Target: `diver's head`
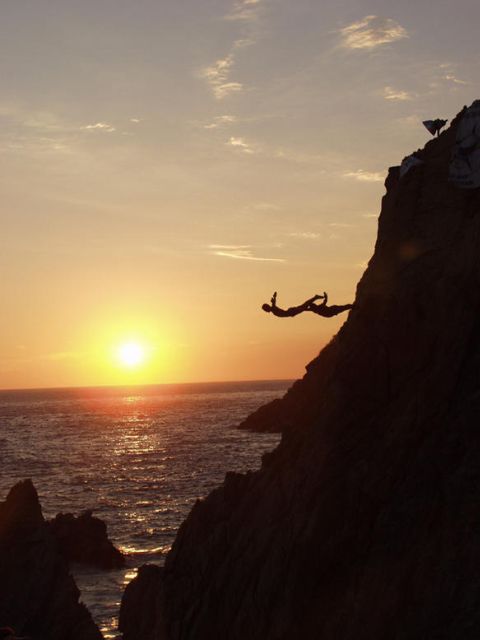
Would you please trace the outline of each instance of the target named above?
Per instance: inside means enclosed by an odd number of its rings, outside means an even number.
[[[262,309],[266,312],[268,312],[268,313],[272,311],[272,307],[268,304],[266,303],[262,305]]]

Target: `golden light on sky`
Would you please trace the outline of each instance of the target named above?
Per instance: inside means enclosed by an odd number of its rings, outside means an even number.
[[[285,321],[262,313],[261,306],[277,289],[281,306],[292,306],[326,289],[331,304],[349,304],[373,249],[386,171],[429,139],[421,120],[451,117],[479,96],[477,31],[480,4],[471,0],[437,3],[433,30],[431,2],[404,3],[345,0],[339,3],[304,0],[170,0],[34,1],[3,0],[0,4],[1,74],[0,119],[1,215],[0,254],[0,297],[2,304],[0,339],[0,388],[281,378],[296,378],[345,320],[302,316]],[[123,363],[111,353],[129,341],[143,346],[148,356],[143,363]]]

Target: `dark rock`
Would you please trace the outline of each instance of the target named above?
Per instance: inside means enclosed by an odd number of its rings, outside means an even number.
[[[15,485],[8,494],[6,501],[0,504],[0,626],[10,626],[20,635],[28,636],[35,640],[102,640],[102,636],[85,606],[79,602],[79,592],[64,560],[59,552],[57,544],[44,520],[36,491],[30,479]]]
[[[202,501],[198,501],[180,529],[168,558],[160,585],[162,609],[153,611],[165,621],[166,629],[158,631],[153,640],[373,640],[477,640],[480,631],[480,189],[465,192],[448,183],[448,171],[458,118],[451,127],[415,154],[422,162],[400,179],[398,166],[390,171],[383,200],[375,252],[357,288],[355,306],[339,333],[308,367],[306,373],[274,407],[277,417],[268,416],[269,424],[287,418],[279,448],[265,457],[260,471],[240,478],[234,475]]]
[[[92,566],[106,570],[125,567],[125,558],[120,551],[116,549],[108,537],[106,524],[101,520],[93,516],[91,511],[86,511],[77,517],[70,513],[58,515],[48,523],[52,533],[58,541],[62,553],[68,561]]]
[[[239,429],[247,430],[255,432],[280,432],[289,425],[287,413],[285,411],[285,398],[283,399],[275,399],[266,404],[261,406],[238,425]]]
[[[164,635],[162,612],[162,599],[163,595],[162,582],[163,568],[153,565],[143,565],[139,570],[137,577],[128,584],[124,593],[122,600],[119,619],[119,630],[123,633],[124,638],[148,640],[153,640]]]

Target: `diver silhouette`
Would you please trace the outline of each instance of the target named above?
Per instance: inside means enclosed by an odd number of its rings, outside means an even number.
[[[323,317],[332,317],[352,308],[353,304],[341,305],[333,305],[327,306],[328,299],[328,295],[325,291],[322,296],[317,294],[300,305],[282,309],[276,305],[277,294],[275,291],[271,299],[271,304],[263,303],[262,308],[265,312],[270,313],[278,317],[293,317],[307,311],[312,312]],[[324,301],[320,304],[315,304],[316,301],[321,299]]]

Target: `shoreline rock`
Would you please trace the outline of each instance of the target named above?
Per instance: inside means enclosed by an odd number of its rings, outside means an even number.
[[[163,567],[148,564],[140,567],[137,575],[127,586],[122,598],[119,619],[119,629],[123,634],[125,638],[140,638],[144,640],[153,640],[158,637],[163,637],[164,633],[162,614],[163,598],[162,582],[163,574]]]
[[[103,637],[87,609],[79,600],[80,593],[43,516],[37,493],[30,479],[16,484],[10,491],[5,501],[0,504],[0,627],[12,627],[18,634],[27,636],[34,640],[102,640]]]
[[[108,537],[106,524],[101,520],[93,516],[91,511],[85,511],[78,516],[68,513],[61,513],[48,522],[49,529],[58,542],[62,554],[67,561],[95,567],[102,570],[108,570],[121,568],[125,566],[125,557],[113,544]]]

